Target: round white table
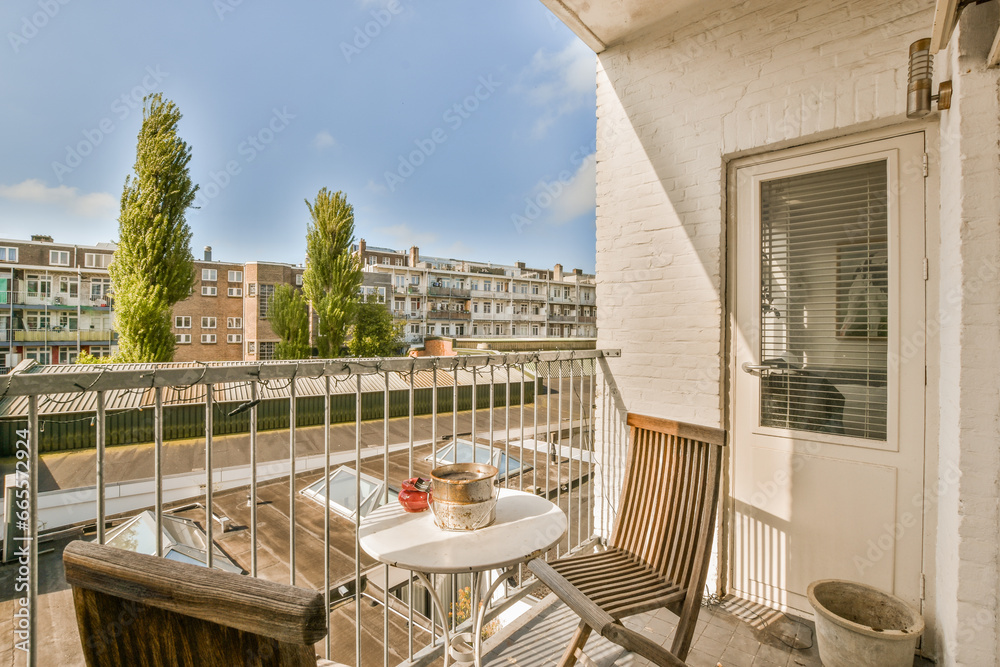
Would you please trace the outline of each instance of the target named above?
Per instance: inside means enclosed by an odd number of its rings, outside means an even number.
[[[563,537],[567,529],[567,519],[562,510],[546,499],[529,493],[500,488],[496,506],[496,520],[491,526],[472,531],[446,531],[436,526],[432,510],[416,513],[406,513],[398,502],[391,502],[366,516],[359,527],[360,548],[378,561],[396,567],[413,571],[430,593],[432,600],[444,624],[445,666],[450,664],[451,635],[447,626],[447,611],[429,579],[430,574],[472,573],[472,609],[475,614],[472,633],[474,662],[477,667],[481,666],[481,634],[486,605],[479,606],[480,577],[485,572],[496,569],[505,570],[492,584],[483,599],[488,602],[499,584],[509,577],[517,565],[545,553]]]

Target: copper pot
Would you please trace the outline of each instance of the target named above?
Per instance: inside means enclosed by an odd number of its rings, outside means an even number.
[[[447,530],[473,530],[490,525],[495,519],[495,498],[496,490],[494,484],[499,471],[495,466],[482,463],[457,463],[438,467],[431,472],[432,488],[429,500],[435,516],[435,523],[440,527]]]

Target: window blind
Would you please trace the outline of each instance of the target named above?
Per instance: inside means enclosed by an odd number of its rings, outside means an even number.
[[[770,368],[761,374],[760,424],[768,426],[883,440],[886,436],[888,308],[887,197],[887,163],[883,160],[767,181],[761,183],[761,305],[760,360]]]

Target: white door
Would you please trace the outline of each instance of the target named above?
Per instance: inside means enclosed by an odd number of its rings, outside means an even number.
[[[810,581],[832,577],[864,582],[896,594],[919,608],[921,595],[924,443],[924,271],[925,205],[922,133],[736,167],[735,323],[732,379],[733,433],[733,514],[731,580],[736,594],[774,607],[812,614],[805,595]]]

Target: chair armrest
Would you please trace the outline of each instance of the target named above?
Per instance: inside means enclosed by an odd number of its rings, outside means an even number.
[[[296,645],[312,645],[324,638],[328,628],[322,593],[237,574],[197,566],[83,541],[74,541],[65,548],[63,555],[66,582],[75,587],[98,592]]]
[[[613,618],[542,559],[536,558],[528,563],[527,567],[543,583],[547,586],[588,625],[599,633],[603,635],[607,626],[616,624]]]

